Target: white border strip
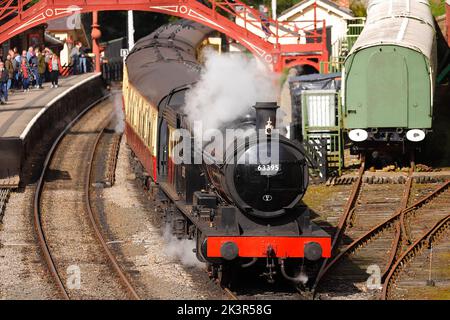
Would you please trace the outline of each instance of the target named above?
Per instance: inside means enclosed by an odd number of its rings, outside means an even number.
[[[33,118],[28,124],[20,136],[20,139],[23,140],[26,136],[30,130],[43,113],[49,109],[53,104],[59,100],[68,93],[89,81],[97,77],[101,77],[101,73],[95,73],[95,74],[72,86],[67,90],[66,90],[58,95],[45,105]]]

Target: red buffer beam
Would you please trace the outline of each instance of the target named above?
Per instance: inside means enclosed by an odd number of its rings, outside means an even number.
[[[326,30],[325,21],[297,21],[281,22],[262,15],[256,10],[239,1],[193,0],[42,0],[34,4],[29,0],[0,0],[0,43],[33,27],[51,20],[79,13],[97,11],[120,10],[152,11],[176,16],[196,21],[223,33],[239,42],[276,71],[299,64],[308,64],[319,70],[320,61],[328,61],[328,54],[326,44]]]

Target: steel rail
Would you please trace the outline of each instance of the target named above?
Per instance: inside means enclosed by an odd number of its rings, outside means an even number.
[[[98,145],[101,138],[111,119],[111,116],[106,122],[106,124],[97,136],[89,158],[89,168],[86,175],[85,192],[85,201],[86,207],[91,225],[94,230],[96,236],[101,245],[106,253],[111,264],[116,273],[119,277],[131,297],[136,300],[140,300],[140,298],[136,291],[129,281],[127,277],[120,266],[115,257],[110,250],[96,222],[92,208],[90,194],[90,186],[94,160]]]
[[[362,156],[360,169],[359,170],[357,179],[353,185],[351,194],[347,202],[343,213],[338,224],[336,233],[333,238],[331,249],[331,253],[335,252],[338,246],[339,246],[340,240],[346,229],[352,215],[354,211],[355,205],[360,192],[364,173],[365,169],[365,158],[366,157]],[[327,269],[327,265],[330,258],[326,258],[323,262],[314,283],[312,290],[314,294],[317,288]]]
[[[5,208],[6,210],[6,205],[8,201],[10,195],[11,189],[7,188],[0,188],[0,221],[1,223],[4,213]]]
[[[390,227],[403,214],[407,214],[417,209],[425,204],[445,190],[449,187],[450,181],[447,181],[436,189],[429,195],[417,201],[413,204],[401,212],[399,212],[376,226],[354,241],[350,244],[343,250],[324,268],[323,273],[324,274],[330,270],[342,257],[349,254],[365,244],[381,232],[386,229]]]
[[[70,299],[67,291],[58,272],[45,236],[42,226],[40,207],[40,201],[43,189],[45,176],[56,149],[59,145],[63,138],[72,127],[76,123],[89,111],[95,106],[109,97],[111,95],[107,95],[97,100],[87,107],[72,120],[64,129],[55,140],[48,153],[44,162],[42,171],[37,183],[33,204],[34,224],[40,246],[50,272],[52,275],[61,294],[64,299],[68,300]]]
[[[229,288],[223,287],[222,286],[222,290],[233,300],[239,300],[239,299]]]
[[[442,231],[450,225],[450,214],[437,222],[426,232],[407,249],[398,259],[390,270],[387,276],[383,286],[382,295],[381,300],[387,300],[389,293],[389,291],[393,284],[396,280],[401,270],[400,269],[404,267],[425,245],[429,245],[436,241],[439,236],[442,235]]]
[[[410,194],[412,186],[413,178],[413,174],[415,170],[415,164],[413,160],[411,162],[410,168],[405,186],[401,203],[399,208],[394,215],[398,214],[400,211],[400,217],[399,221],[396,225],[395,236],[394,240],[391,245],[390,254],[385,270],[382,276],[382,280],[384,280],[390,268],[395,262],[398,253],[400,249],[401,241],[403,240],[407,240],[406,226],[405,221],[405,213],[404,211],[407,207]]]

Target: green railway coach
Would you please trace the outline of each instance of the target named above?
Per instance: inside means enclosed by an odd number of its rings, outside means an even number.
[[[414,142],[422,141],[432,126],[433,108],[433,99],[436,71],[436,42],[434,22],[428,0],[371,0],[368,5],[368,14],[366,26],[346,59],[343,74],[343,125],[350,139],[355,142],[399,142],[407,140]]]

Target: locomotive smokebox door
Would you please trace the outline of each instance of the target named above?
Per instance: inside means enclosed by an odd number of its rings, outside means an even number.
[[[256,111],[256,130],[264,130],[267,135],[271,134],[276,125],[276,112],[279,107],[276,102],[257,102],[254,107]]]

